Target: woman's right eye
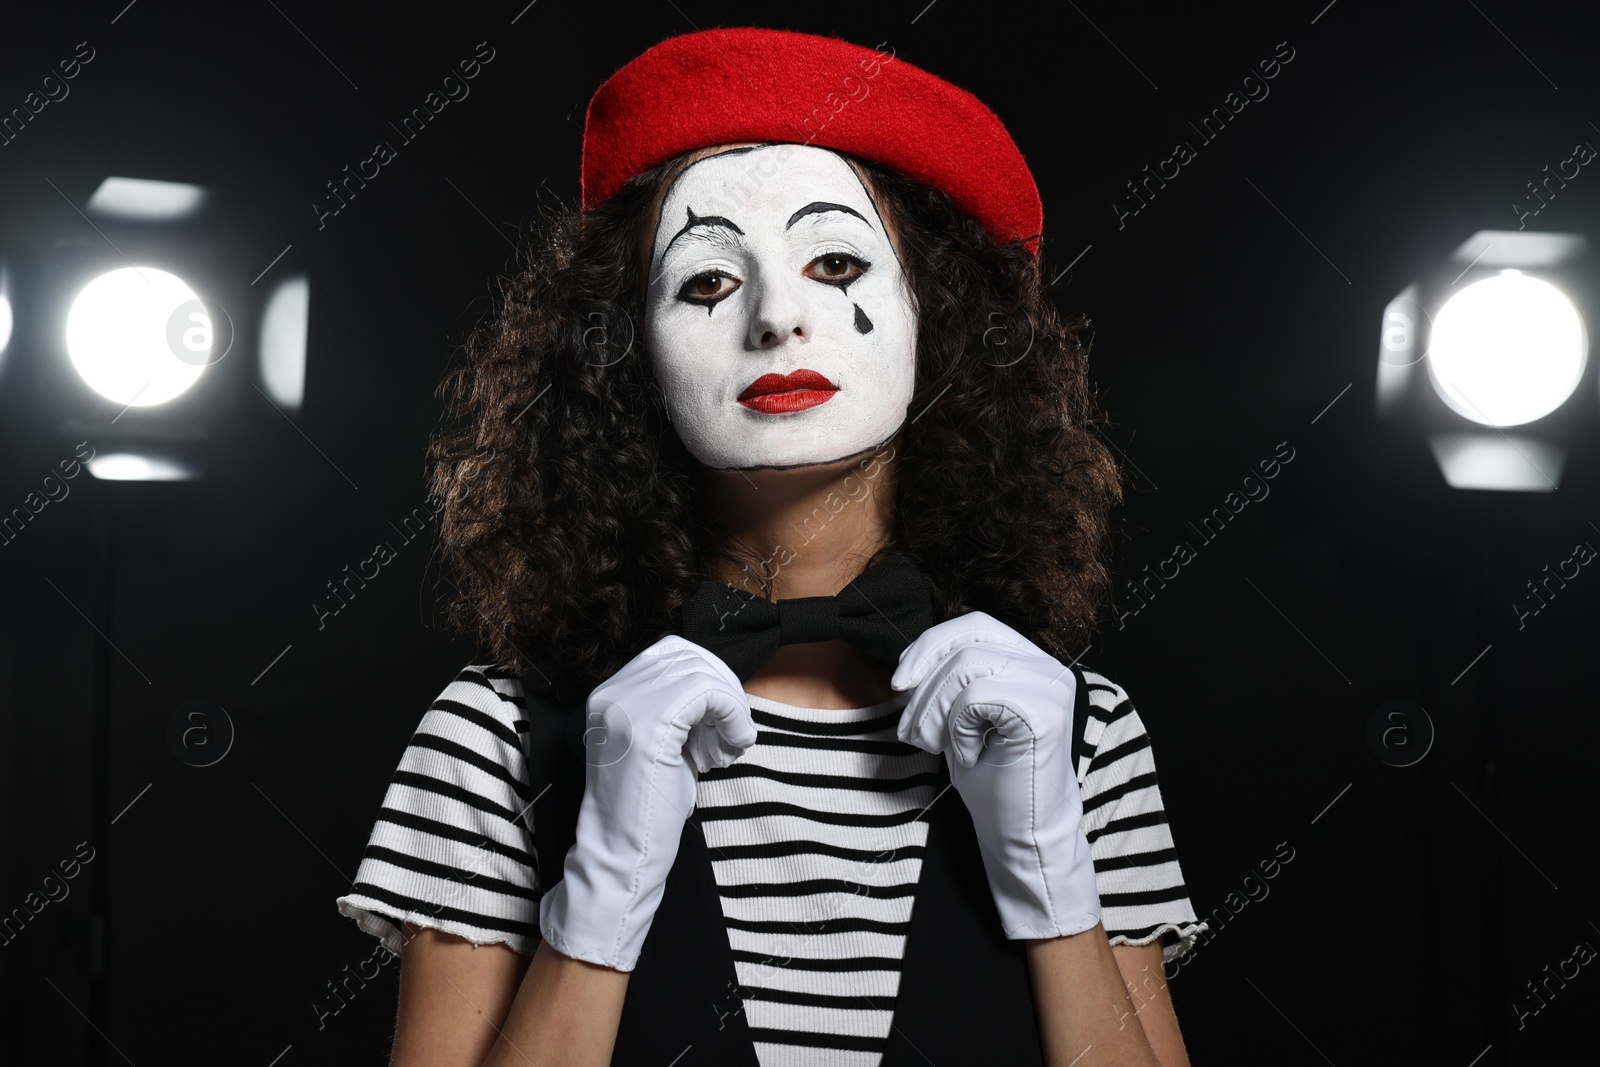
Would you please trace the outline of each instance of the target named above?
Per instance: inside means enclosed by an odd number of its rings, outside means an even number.
[[[715,270],[702,273],[688,279],[678,293],[678,299],[688,302],[706,305],[714,304],[725,298],[743,283],[723,271]]]

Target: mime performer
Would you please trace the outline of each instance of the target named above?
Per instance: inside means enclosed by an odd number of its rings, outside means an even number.
[[[888,51],[786,30],[728,27],[670,37],[623,66],[594,93],[583,128],[581,209],[551,213],[445,383],[447,421],[429,449],[444,552],[452,567],[451,620],[477,634],[485,653],[438,694],[400,758],[352,888],[337,905],[402,960],[393,1065],[625,1064],[629,1065],[1188,1064],[1163,970],[1204,931],[1190,904],[1162,802],[1149,735],[1123,688],[1078,662],[1107,594],[1107,512],[1120,500],[1119,470],[1096,433],[1081,321],[1061,317],[1043,291],[1041,198],[1021,150],[978,99]]]

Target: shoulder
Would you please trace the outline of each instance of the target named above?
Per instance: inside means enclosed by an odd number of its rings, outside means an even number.
[[[1083,803],[1083,826],[1093,856],[1104,927],[1113,946],[1160,943],[1164,962],[1187,952],[1206,925],[1197,922],[1187,891],[1156,774],[1155,759],[1146,727],[1126,690],[1106,676],[1080,666],[1084,686],[1077,707],[1082,713],[1081,747],[1076,750]]]
[[[1136,715],[1130,696],[1123,687],[1106,676],[1087,667],[1079,667],[1085,683],[1085,694],[1090,716],[1105,725],[1125,716]]]
[[[1090,797],[1101,803],[1155,782],[1155,763],[1149,732],[1126,689],[1106,676],[1086,667],[1079,667],[1085,688],[1076,705],[1081,719],[1074,723],[1074,761],[1087,806]]]
[[[523,717],[525,698],[521,681],[516,673],[494,664],[470,664],[463,667],[433,700],[430,711],[443,705],[446,709],[491,716],[500,721],[514,720]]]
[[[412,745],[428,743],[427,739],[443,740],[469,751],[486,755],[498,748],[523,749],[522,737],[527,733],[526,704],[522,684],[516,673],[493,664],[469,664],[461,669],[430,703],[412,738]]]
[[[1098,758],[1110,749],[1143,739],[1148,743],[1148,733],[1144,722],[1125,688],[1106,676],[1086,667],[1079,667],[1085,685],[1076,709],[1083,715],[1081,721],[1075,724],[1075,733],[1081,741],[1076,754],[1081,758]]]
[[[539,882],[530,810],[536,797],[527,780],[527,726],[522,687],[516,675],[491,664],[469,664],[456,673],[427,707],[394,772],[350,893],[338,898],[339,910],[379,937],[392,954],[399,955],[406,939],[404,924],[436,928],[480,944],[502,941],[529,957],[538,943]]]

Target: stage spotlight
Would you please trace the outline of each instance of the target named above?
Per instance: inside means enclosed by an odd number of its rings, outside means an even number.
[[[171,480],[205,476],[264,427],[281,434],[283,416],[295,419],[304,404],[310,282],[276,232],[263,234],[255,212],[217,191],[188,183],[96,174],[55,180],[59,197],[48,200],[24,241],[9,240],[0,270],[0,295],[16,312],[15,335],[0,353],[0,432],[19,439],[48,432],[70,448],[87,441],[107,462],[98,464],[94,475],[115,480]]]
[[[1586,338],[1583,324],[1571,301],[1555,285],[1507,268],[1495,276],[1475,282],[1450,298],[1435,317],[1427,362],[1431,379],[1440,396],[1459,414],[1480,424],[1505,427],[1525,424],[1550,413],[1567,400],[1577,388],[1586,362]]]
[[[1584,236],[1512,231],[1481,231],[1457,248],[1451,257],[1408,286],[1385,307],[1380,343],[1376,403],[1379,418],[1413,424],[1422,430],[1446,483],[1457,489],[1552,491],[1559,487],[1570,429],[1577,423],[1600,424],[1594,388],[1578,393],[1589,369],[1583,298],[1593,289]]]
[[[115,269],[87,283],[73,302],[66,323],[66,345],[72,364],[87,385],[102,396],[119,404],[144,407],[164,403],[190,389],[210,361],[213,344],[212,318],[189,284],[170,272],[146,266]]]

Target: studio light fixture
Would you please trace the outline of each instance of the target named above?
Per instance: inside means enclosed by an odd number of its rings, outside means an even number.
[[[177,181],[111,175],[86,187],[58,178],[59,210],[41,220],[29,245],[8,251],[0,276],[0,405],[11,423],[32,423],[74,443],[89,441],[99,458],[87,466],[95,477],[116,481],[187,480],[206,476],[218,442],[258,407],[270,419],[299,414],[304,396],[310,293],[309,278],[283,265],[269,278],[261,268],[261,250],[243,215],[229,215],[222,198],[203,186]]]
[[[1571,431],[1578,422],[1600,422],[1600,402],[1589,357],[1585,309],[1592,288],[1584,236],[1514,231],[1478,231],[1433,271],[1404,288],[1385,308],[1380,341],[1376,400],[1378,417],[1420,428],[1448,486],[1462,489],[1554,492],[1559,487]]]

